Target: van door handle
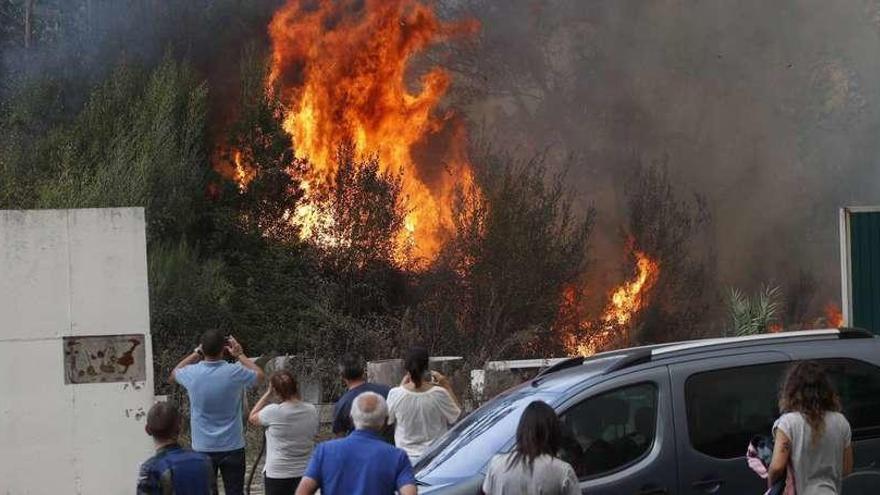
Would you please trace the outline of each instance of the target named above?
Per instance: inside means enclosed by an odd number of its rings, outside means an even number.
[[[644,485],[637,493],[637,495],[665,495],[669,492],[665,488],[654,485]]]
[[[693,488],[700,489],[707,493],[714,493],[718,492],[723,484],[724,483],[722,479],[706,479],[693,482],[692,485]]]

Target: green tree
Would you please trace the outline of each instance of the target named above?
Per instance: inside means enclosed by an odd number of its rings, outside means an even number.
[[[207,88],[185,64],[177,63],[169,55],[145,80],[140,70],[122,64],[107,81],[94,91],[81,113],[71,123],[52,130],[36,147],[35,167],[41,170],[35,190],[35,207],[50,208],[129,206],[145,206],[148,213],[148,239],[182,238],[204,210],[205,191],[212,172],[206,160],[204,145]]]
[[[781,291],[778,286],[766,285],[757,293],[750,297],[746,295],[741,291],[735,288],[729,289],[726,297],[728,317],[728,325],[726,330],[728,335],[740,336],[764,333],[770,330],[772,324],[777,323],[779,314],[784,306],[782,300]]]

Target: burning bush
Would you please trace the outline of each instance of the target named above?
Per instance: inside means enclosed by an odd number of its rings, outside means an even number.
[[[576,212],[564,184],[564,175],[548,176],[543,155],[527,161],[518,161],[506,155],[487,153],[481,160],[477,175],[480,186],[461,190],[455,205],[455,232],[441,253],[436,266],[421,279],[421,302],[409,316],[410,320],[420,331],[417,335],[437,348],[467,356],[479,363],[491,358],[560,354],[562,350],[560,341],[552,331],[560,301],[559,286],[574,283],[587,267],[587,245],[592,230],[594,211]]]
[[[717,307],[720,298],[713,284],[714,251],[712,239],[705,235],[711,220],[704,199],[696,194],[690,201],[679,198],[680,190],[671,179],[665,166],[652,166],[639,168],[630,180],[627,190],[628,227],[626,235],[634,241],[634,248],[656,262],[661,268],[662,272],[654,285],[651,302],[633,323],[632,343],[652,343],[693,338],[715,331],[710,310]]]

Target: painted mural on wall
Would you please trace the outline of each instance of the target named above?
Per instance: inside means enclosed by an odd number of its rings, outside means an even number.
[[[142,381],[146,380],[144,340],[144,334],[127,334],[125,335],[112,335],[69,337],[63,339],[65,378],[65,384],[124,382]]]

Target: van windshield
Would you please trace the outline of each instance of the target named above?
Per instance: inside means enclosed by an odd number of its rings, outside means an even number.
[[[421,458],[414,468],[419,482],[431,485],[471,476],[479,472],[493,456],[513,440],[522,410],[531,402],[542,400],[551,405],[555,403],[556,395],[540,391],[530,386],[522,386],[489,402],[469,415],[457,424],[434,444]]]

